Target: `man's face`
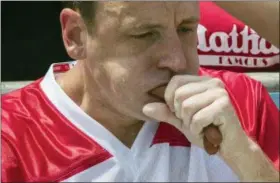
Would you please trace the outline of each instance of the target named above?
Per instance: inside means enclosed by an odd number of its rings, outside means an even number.
[[[86,63],[85,76],[88,88],[94,93],[99,92],[99,100],[108,108],[114,111],[132,119],[142,120],[146,119],[142,112],[142,107],[147,103],[159,101],[157,97],[150,95],[152,90],[162,85],[166,85],[174,74],[197,74],[198,70],[197,41],[197,34],[196,30],[199,19],[199,10],[197,2],[99,2],[94,23],[94,33],[87,38]]]

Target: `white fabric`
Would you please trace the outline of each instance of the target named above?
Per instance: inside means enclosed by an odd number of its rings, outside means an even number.
[[[131,149],[128,148],[123,144],[112,134],[100,124],[85,113],[68,97],[56,82],[52,65],[40,85],[45,94],[59,111],[80,130],[91,138],[113,155],[110,159],[89,168],[63,181],[64,182],[126,182],[188,182],[227,181],[234,182],[238,181],[237,177],[225,163],[218,156],[209,156],[204,150],[194,146],[188,147],[172,147],[167,143],[155,144],[150,146],[158,127],[158,123],[149,121],[145,122]]]

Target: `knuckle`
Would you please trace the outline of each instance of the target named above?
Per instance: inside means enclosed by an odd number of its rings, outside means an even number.
[[[197,135],[201,133],[200,132],[202,131],[201,125],[202,127],[201,123],[201,119],[200,117],[196,117],[194,116],[192,121],[190,125],[190,130],[193,134]]]
[[[174,99],[176,95],[176,91],[178,90],[176,90],[180,85],[180,81],[182,80],[182,76],[178,75],[176,75],[172,77],[167,87],[168,91],[169,92],[165,92],[164,97],[164,98],[168,104],[172,104]],[[175,93],[174,91],[175,89]]]
[[[221,99],[222,103],[226,104],[226,105],[231,103],[230,98],[227,96],[223,96]]]
[[[203,80],[208,80],[213,78],[209,76],[208,76],[201,76],[199,77]]]
[[[223,96],[221,99],[223,105],[224,103],[224,106],[230,106],[231,105],[231,101],[229,97],[228,96]]]
[[[177,102],[181,102],[185,99],[184,90],[180,88],[175,91],[174,101]]]
[[[195,114],[192,118],[192,124],[195,124],[193,125],[200,123],[200,121],[204,120],[203,119],[201,115],[199,114]]]
[[[175,95],[174,100],[178,102],[182,102],[187,99],[191,97],[192,95],[192,88],[196,85],[193,83],[190,83],[186,84],[182,86],[175,91]]]
[[[176,89],[178,90],[175,90],[174,99],[174,101],[180,101],[181,94],[181,90],[180,89]]]
[[[171,82],[173,82],[180,83],[182,79],[182,75],[176,75],[172,77],[170,81]]]
[[[211,81],[214,85],[220,87],[224,87],[224,84],[220,79],[216,78],[212,78]]]
[[[223,111],[224,110],[231,108],[232,104],[231,106],[231,101],[229,97],[228,96],[224,96],[220,98],[220,107]]]
[[[191,100],[186,100],[182,102],[182,107],[183,111],[190,111],[191,110],[193,101]]]
[[[168,103],[170,103],[172,99],[172,96],[169,94],[165,92],[164,97],[165,101]]]
[[[217,88],[215,92],[221,96],[227,96],[228,95],[227,91],[223,88]]]

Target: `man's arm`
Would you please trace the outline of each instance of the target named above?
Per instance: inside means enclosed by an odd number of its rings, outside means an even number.
[[[258,105],[254,108],[252,103],[252,110],[247,108],[247,112],[251,115],[250,119],[256,121],[252,123],[243,123],[244,131],[247,135],[241,134],[240,135],[236,134],[236,137],[229,146],[221,149],[220,154],[225,161],[239,177],[241,181],[260,181],[265,182],[270,181],[275,182],[279,182],[279,123],[279,110],[271,98],[266,89],[262,84],[258,82],[252,86],[258,90],[253,93],[254,97],[249,100],[255,100]],[[236,151],[236,147],[238,147],[238,151]]]
[[[256,182],[254,181],[261,182],[279,182],[279,172],[276,170],[271,161],[257,144],[257,143],[248,138],[242,141],[238,140],[239,147],[241,147],[239,152],[235,150],[229,152],[230,148],[221,149],[219,153],[221,157],[231,168],[235,172],[239,178],[241,182]],[[237,147],[233,144],[232,145],[233,147]],[[239,144],[242,143],[242,145]]]
[[[262,2],[246,1],[241,2],[239,1],[231,1],[227,2],[223,1],[214,2],[219,6],[224,9],[235,17],[242,21],[256,31],[261,36],[268,40],[269,42],[278,47],[279,47],[279,2],[277,1],[260,1]]]

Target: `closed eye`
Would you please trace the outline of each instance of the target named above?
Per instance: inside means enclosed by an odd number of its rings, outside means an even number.
[[[142,39],[149,38],[155,36],[155,33],[153,32],[147,32],[145,33],[131,36],[137,39]]]
[[[193,32],[193,30],[194,29],[185,27],[181,27],[176,30],[180,33],[186,33]]]

